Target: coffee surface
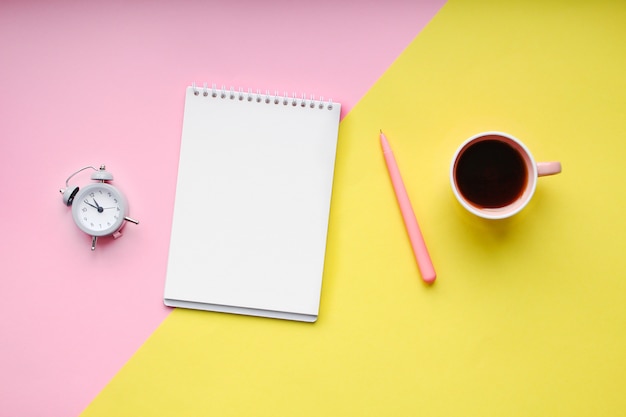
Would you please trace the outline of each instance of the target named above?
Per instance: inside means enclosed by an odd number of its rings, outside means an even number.
[[[456,169],[456,180],[459,190],[466,200],[480,208],[500,208],[510,204],[520,197],[525,189],[528,175],[523,158],[511,145],[497,140],[485,140],[472,145],[464,151],[458,161]]]

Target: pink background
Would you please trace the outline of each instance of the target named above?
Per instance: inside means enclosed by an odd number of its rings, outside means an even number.
[[[326,0],[313,2],[275,1],[114,1],[103,2],[57,1],[3,1],[0,5],[0,174],[3,182],[0,208],[4,237],[1,241],[0,296],[0,416],[77,416],[141,345],[170,311],[162,303],[183,109],[184,87],[193,81],[319,95],[342,102],[344,116],[442,6],[445,0],[408,0],[341,2]],[[70,210],[62,204],[59,191],[68,176],[82,166],[105,164],[115,176],[114,183],[126,193],[131,205],[130,216],[140,220],[140,226],[126,225],[124,237],[116,241],[100,240],[97,251],[90,252],[90,239],[72,223]],[[87,185],[89,173],[76,176],[70,184]]]

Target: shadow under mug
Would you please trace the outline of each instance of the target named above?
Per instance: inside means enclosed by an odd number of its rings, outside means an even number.
[[[477,216],[488,219],[502,219],[512,216],[522,210],[529,202],[534,194],[538,177],[561,173],[561,162],[536,162],[528,149],[519,139],[503,132],[491,131],[477,134],[464,141],[454,154],[450,169],[450,179],[454,195],[463,207]]]

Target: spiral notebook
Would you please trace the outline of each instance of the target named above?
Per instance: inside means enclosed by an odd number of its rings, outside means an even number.
[[[221,88],[193,86],[186,88],[186,94],[176,194],[164,297],[164,303],[169,306],[311,322],[316,321],[319,309],[341,104],[329,100]]]

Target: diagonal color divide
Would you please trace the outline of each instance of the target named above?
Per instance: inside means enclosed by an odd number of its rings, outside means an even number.
[[[413,415],[436,416],[623,415],[626,410],[626,356],[623,253],[626,248],[623,185],[626,128],[623,123],[626,61],[621,40],[626,38],[626,3],[608,1],[591,3],[472,0],[451,0],[341,122],[327,260],[319,321],[313,325],[180,310],[174,311],[84,412],[84,417],[101,416],[223,415],[234,416],[358,416]],[[476,132],[501,129],[523,139],[538,160],[561,159],[563,174],[541,179],[533,203],[509,222],[488,223],[463,211],[454,200],[448,181],[449,160],[459,143]],[[420,279],[385,169],[377,137],[381,126],[394,140],[394,150],[438,273],[437,283],[426,287]]]
[[[169,314],[162,300],[182,116],[184,87],[193,81],[321,95],[342,102],[344,115],[368,90],[443,5],[443,0],[352,3],[327,0],[312,2],[234,0],[230,2],[128,2],[119,0],[80,5],[62,0],[45,2],[3,1],[0,5],[0,49],[4,57],[0,80],[0,174],[10,179],[3,190],[14,203],[0,205],[4,219],[0,287],[0,333],[4,334],[0,349],[0,414],[15,416],[78,416]],[[105,164],[115,176],[115,182],[128,196],[132,215],[142,220],[138,228],[127,228],[121,240],[99,243],[97,251],[90,253],[88,238],[76,229],[57,192],[69,174],[81,166]],[[89,182],[88,177],[74,178],[81,187]]]

